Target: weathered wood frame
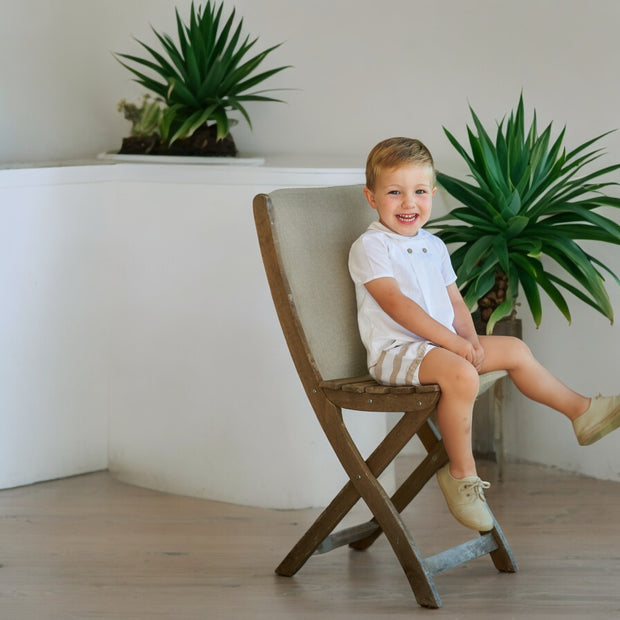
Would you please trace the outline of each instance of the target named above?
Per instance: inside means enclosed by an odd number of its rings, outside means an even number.
[[[492,531],[431,557],[422,557],[400,514],[448,459],[439,432],[430,419],[440,395],[439,386],[405,387],[389,387],[377,384],[370,376],[332,380],[322,377],[307,342],[281,259],[277,234],[272,225],[274,217],[269,194],[258,194],[254,200],[254,215],[262,257],[275,307],[291,355],[309,401],[328,440],[349,478],[348,482],[292,549],[276,569],[278,575],[293,576],[314,553],[323,553],[344,545],[360,550],[368,548],[381,534],[385,534],[403,569],[418,603],[423,607],[436,608],[442,605],[432,576],[438,573],[489,553],[496,568],[503,572],[515,572],[518,568],[497,520]],[[347,429],[342,416],[342,408],[355,411],[406,412],[366,461],[363,458]],[[429,453],[394,494],[390,498],[377,478],[416,433]],[[361,497],[374,516],[371,521],[332,534],[336,527]],[[492,373],[481,380],[482,390],[487,389],[506,373]]]

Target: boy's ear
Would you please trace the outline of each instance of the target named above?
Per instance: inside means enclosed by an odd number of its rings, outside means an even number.
[[[374,194],[368,187],[364,187],[363,191],[366,198],[369,204],[373,209],[377,209],[376,203],[375,199]]]
[[[437,187],[435,187],[437,186],[433,187],[432,191],[432,195],[436,195],[435,194],[437,191]]]

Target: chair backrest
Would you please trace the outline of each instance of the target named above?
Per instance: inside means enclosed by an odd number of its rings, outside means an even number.
[[[262,194],[256,197],[254,202],[255,216],[261,249],[277,312],[298,371],[307,362],[321,380],[367,375],[366,353],[359,336],[354,286],[348,271],[348,254],[352,243],[376,217],[363,195],[363,185],[322,188],[302,188],[277,190],[268,195]]]

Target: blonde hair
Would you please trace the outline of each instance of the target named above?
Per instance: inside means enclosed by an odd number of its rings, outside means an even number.
[[[431,153],[423,143],[418,140],[404,137],[394,137],[379,142],[369,153],[366,165],[366,185],[369,190],[374,191],[377,175],[381,169],[389,169],[409,165],[424,165],[430,167],[434,185],[435,175],[434,163]]]

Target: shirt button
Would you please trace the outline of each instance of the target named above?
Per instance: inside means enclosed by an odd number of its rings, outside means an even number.
[[[407,252],[411,254],[413,251],[411,248],[407,248]]]
[[[428,249],[427,251],[427,248],[423,248],[423,252],[426,253],[427,253]]]

